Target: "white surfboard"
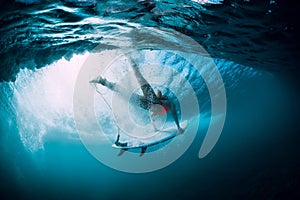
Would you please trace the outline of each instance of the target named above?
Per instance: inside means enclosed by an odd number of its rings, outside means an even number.
[[[179,135],[178,130],[176,126],[173,126],[160,130],[153,136],[145,138],[133,138],[129,140],[121,142],[122,145],[119,145],[113,144],[112,147],[120,150],[119,156],[123,154],[126,151],[130,149],[135,149],[140,148],[141,152],[140,156],[142,156],[146,151],[147,147],[156,145],[162,143],[171,139]],[[180,123],[181,128],[185,130],[188,124],[187,120],[184,121]]]

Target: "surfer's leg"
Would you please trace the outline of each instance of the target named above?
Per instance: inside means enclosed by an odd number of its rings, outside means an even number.
[[[153,89],[149,83],[147,81],[142,75],[139,70],[137,64],[131,59],[130,58],[131,65],[133,70],[135,74],[135,76],[137,80],[140,85],[144,95],[147,101],[148,101],[153,104],[157,103],[161,103],[160,102],[155,93]]]
[[[146,110],[149,110],[151,106],[150,102],[148,101],[147,100],[143,95],[138,95],[140,94],[133,93],[130,98],[131,98],[131,102],[135,105],[139,105],[142,108]]]

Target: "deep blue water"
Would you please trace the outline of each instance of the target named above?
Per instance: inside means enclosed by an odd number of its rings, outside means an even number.
[[[57,1],[20,0],[4,2],[1,8],[0,30],[1,34],[0,93],[0,159],[1,195],[7,199],[119,199],[124,198],[145,199],[298,199],[300,182],[299,137],[299,93],[298,80],[299,76],[297,27],[296,18],[297,10],[291,1],[213,1],[203,4],[196,1],[141,1],[95,1]],[[138,64],[145,64],[148,60],[177,69],[188,79],[195,90],[201,112],[199,129],[193,142],[189,149],[177,160],[165,168],[149,173],[128,173],[115,170],[103,164],[93,157],[81,141],[75,126],[73,104],[74,83],[80,69],[90,52],[97,53],[115,49],[119,47],[126,48],[132,45],[139,47],[149,43],[153,42],[149,49],[139,52]],[[204,82],[195,75],[191,65],[186,65],[186,60],[167,52],[170,45],[176,44],[178,48],[187,51],[186,58],[195,58],[194,45],[185,43],[183,38],[172,35],[175,31],[197,41],[208,53],[222,76],[226,92],[227,108],[225,122],[220,138],[210,153],[200,160],[198,154],[210,121],[217,116],[211,116],[211,102],[207,87]],[[179,99],[184,99],[189,94],[184,86],[176,87],[172,81],[166,78],[175,92],[179,92]],[[126,64],[118,61],[112,65],[119,71],[125,70]],[[216,81],[212,77],[207,84],[212,84]],[[202,57],[198,56],[197,62],[201,62]],[[99,107],[106,107],[102,102]]]

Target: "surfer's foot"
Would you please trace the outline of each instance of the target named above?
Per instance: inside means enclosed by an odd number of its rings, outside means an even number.
[[[115,89],[115,85],[117,84],[107,81],[108,80],[100,76],[99,77],[89,82],[92,83],[98,83],[104,86],[105,86],[110,89],[113,90]]]
[[[96,79],[95,78],[95,82],[100,84],[104,86],[106,86],[106,85],[108,81],[104,78],[100,76]]]

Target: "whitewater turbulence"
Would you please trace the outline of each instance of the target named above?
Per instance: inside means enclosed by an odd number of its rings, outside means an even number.
[[[13,98],[11,103],[14,105],[18,128],[21,140],[25,147],[31,151],[36,151],[43,148],[44,141],[48,139],[70,141],[78,139],[73,120],[72,103],[74,87],[75,81],[79,70],[87,55],[87,54],[83,55],[76,55],[69,61],[63,59],[58,61],[51,65],[35,71],[24,69],[18,75],[17,79],[13,84]]]

